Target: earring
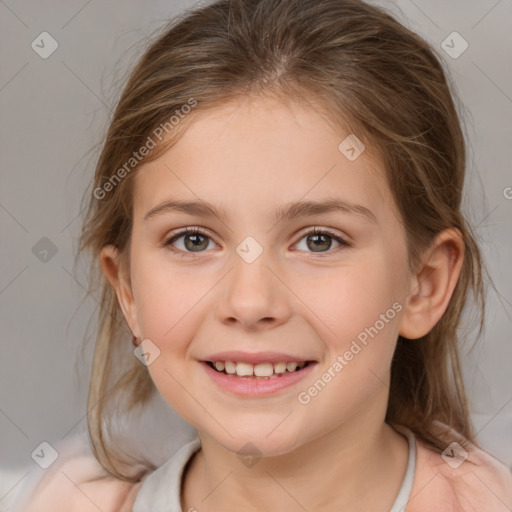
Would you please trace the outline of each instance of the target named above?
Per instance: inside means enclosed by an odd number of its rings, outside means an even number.
[[[132,343],[134,347],[138,347],[137,337],[134,334],[132,337]]]

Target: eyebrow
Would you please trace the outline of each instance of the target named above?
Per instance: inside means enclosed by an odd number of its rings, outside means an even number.
[[[301,201],[286,204],[275,209],[272,215],[272,220],[276,224],[282,221],[288,221],[297,217],[311,216],[334,212],[341,212],[361,216],[373,223],[377,223],[377,219],[371,210],[361,205],[355,204],[345,200],[337,198],[326,198],[328,199],[317,201]],[[204,217],[217,217],[223,219],[228,217],[224,209],[213,205],[204,201],[187,201],[169,200],[151,209],[145,214],[144,221],[163,214],[172,212]]]

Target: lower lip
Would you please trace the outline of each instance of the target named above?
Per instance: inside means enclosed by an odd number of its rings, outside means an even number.
[[[310,363],[301,370],[291,373],[287,372],[276,378],[262,379],[240,377],[236,377],[218,372],[210,367],[207,363],[201,363],[212,380],[220,387],[225,390],[240,396],[267,396],[278,392],[297,383],[310,374],[316,363]]]

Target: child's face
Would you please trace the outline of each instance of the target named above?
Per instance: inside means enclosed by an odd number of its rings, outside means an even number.
[[[197,429],[236,453],[249,441],[264,455],[285,454],[341,427],[340,434],[362,433],[369,425],[382,424],[386,410],[390,364],[411,279],[403,229],[379,162],[370,161],[366,151],[352,162],[337,148],[347,135],[334,132],[319,115],[296,105],[290,107],[269,98],[250,102],[243,100],[199,115],[181,140],[159,159],[142,166],[136,180],[131,251],[131,282],[134,302],[126,301],[126,311],[132,331],[143,339],[151,339],[161,354],[148,368],[155,385],[169,404]],[[226,359],[219,352],[240,352],[228,358],[242,362],[255,354],[274,364],[285,359],[314,362],[298,373],[261,381],[216,374],[205,361]],[[296,215],[276,223],[272,213],[298,200],[322,203],[334,198],[352,207],[314,215]],[[206,201],[223,209],[225,218],[163,210],[145,219],[151,209],[169,201]],[[182,236],[166,247],[163,243],[181,228],[202,227],[208,237]],[[350,243],[348,247],[327,236],[306,235],[313,227],[331,232]]]

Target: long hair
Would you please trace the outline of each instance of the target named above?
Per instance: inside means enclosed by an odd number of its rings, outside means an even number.
[[[411,269],[417,264],[420,252],[443,230],[453,226],[461,231],[465,246],[463,269],[447,310],[432,331],[417,341],[399,337],[392,364],[387,422],[405,425],[436,451],[445,448],[432,426],[434,420],[442,421],[475,442],[459,362],[457,330],[464,306],[472,290],[483,318],[482,262],[478,246],[460,210],[466,163],[466,149],[461,123],[440,57],[429,44],[382,9],[357,0],[219,0],[173,19],[145,52],[129,77],[111,120],[95,172],[93,192],[85,198],[88,204],[78,251],[90,254],[92,265],[91,291],[101,289],[99,321],[90,386],[88,425],[95,456],[107,471],[121,479],[134,481],[141,476],[120,471],[128,455],[116,452],[107,431],[115,408],[119,414],[144,405],[156,390],[145,367],[132,355],[129,332],[114,291],[102,273],[99,263],[100,250],[112,243],[122,254],[123,269],[127,269],[132,219],[133,182],[139,165],[134,155],[151,140],[157,143],[141,161],[149,162],[174,144],[198,114],[241,95],[269,94],[311,106],[332,123],[352,132],[384,161],[386,176],[405,229]]]

